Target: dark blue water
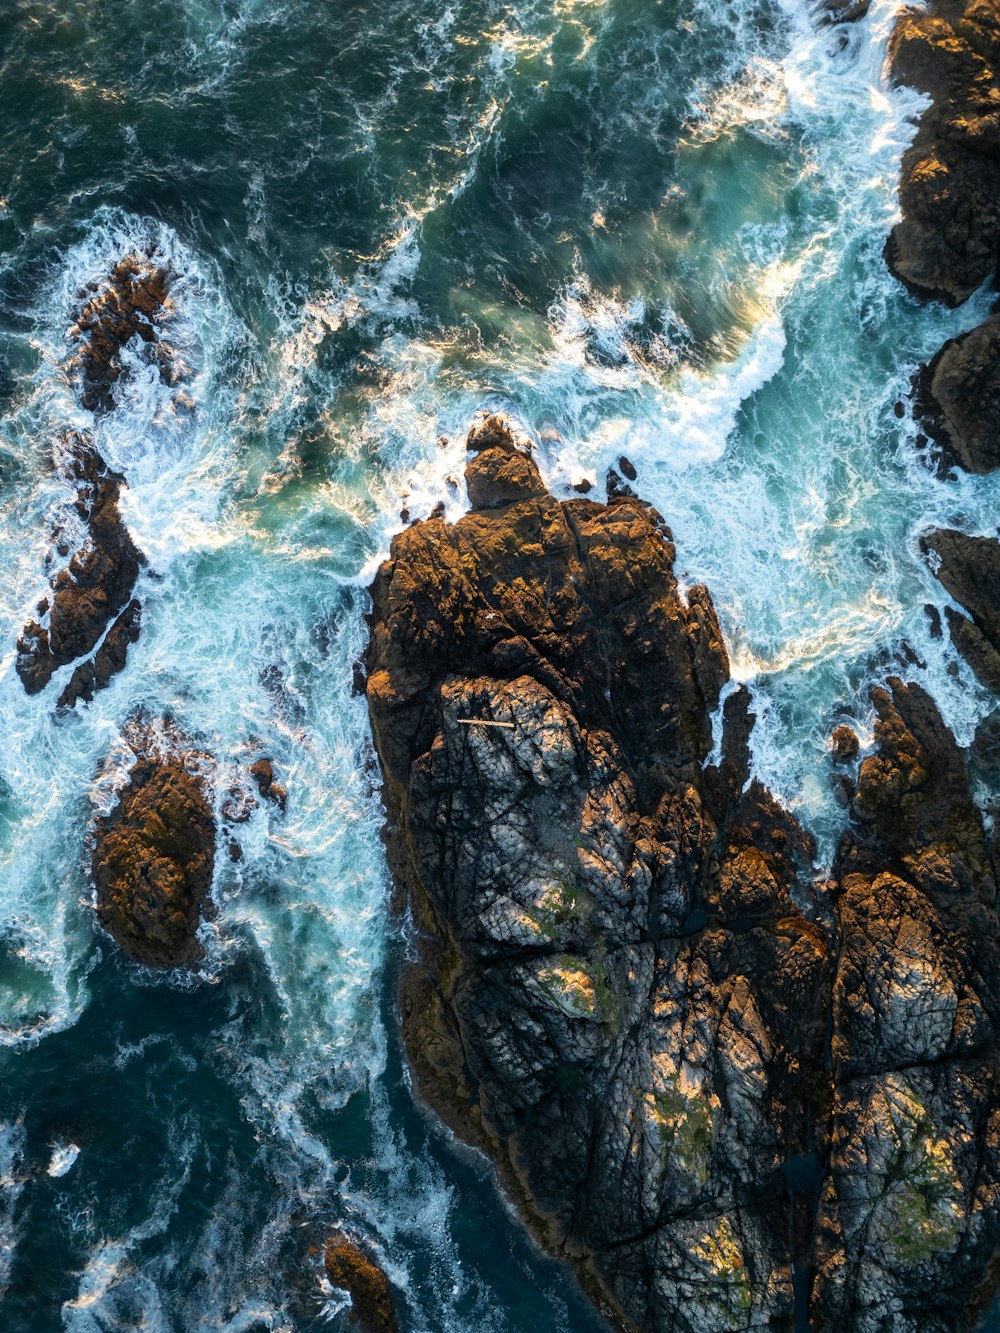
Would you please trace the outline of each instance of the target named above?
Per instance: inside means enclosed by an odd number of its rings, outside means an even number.
[[[860,712],[873,649],[905,633],[927,659],[926,682],[963,739],[986,703],[947,646],[926,639],[921,607],[942,593],[915,556],[915,533],[932,521],[983,531],[996,511],[996,483],[980,477],[945,486],[919,465],[891,409],[919,359],[983,312],[917,311],[885,274],[880,255],[913,98],[884,90],[881,63],[894,5],[883,0],[845,41],[771,2],[644,0],[340,4],[308,0],[8,0],[0,8],[0,1129],[0,1328],[11,1333],[343,1328],[342,1300],[323,1282],[320,1247],[331,1226],[344,1225],[371,1243],[397,1288],[408,1330],[586,1330],[600,1327],[562,1268],[538,1255],[506,1210],[483,1163],[454,1146],[412,1102],[396,1036],[393,1000],[405,929],[391,919],[364,703],[351,695],[352,664],[364,642],[365,587],[406,504],[412,515],[463,508],[462,439],[475,411],[498,406],[538,439],[545,476],[562,490],[627,453],[678,537],[681,576],[710,581],[737,671],[757,696],[756,768],[825,839],[840,817],[817,775],[831,718],[846,705]],[[262,809],[239,831],[243,860],[218,865],[205,965],[195,977],[154,976],[126,964],[93,926],[86,844],[92,814],[112,800],[120,729],[137,708],[171,716],[214,759],[217,794],[262,746],[290,792],[286,816]],[[69,426],[94,430],[103,454],[129,478],[124,516],[150,562],[142,636],[111,688],[69,718],[54,714],[59,685],[29,700],[13,671],[15,636],[43,586],[52,519],[68,496],[50,465],[53,441]],[[112,416],[95,424],[74,397],[67,334],[82,288],[135,248],[169,262],[178,276],[168,336],[191,370],[182,393],[137,370]]]

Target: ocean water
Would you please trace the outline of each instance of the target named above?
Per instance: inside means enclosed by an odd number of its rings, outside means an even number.
[[[897,5],[878,0],[861,26],[825,27],[797,0],[406,0],[339,6],[319,0],[4,0],[0,11],[0,1311],[8,1333],[223,1330],[233,1333],[345,1327],[341,1298],[323,1279],[319,1246],[335,1224],[367,1238],[402,1296],[408,1330],[586,1333],[601,1326],[566,1274],[525,1239],[479,1159],[456,1148],[412,1103],[395,1031],[392,1002],[406,938],[391,919],[365,706],[350,690],[372,574],[407,510],[462,512],[464,436],[476,411],[501,409],[536,446],[545,477],[560,495],[627,456],[676,535],[681,579],[710,584],[738,676],[754,692],[756,770],[816,833],[823,873],[841,816],[829,789],[828,731],[846,717],[870,740],[866,687],[891,669],[926,684],[963,743],[991,705],[924,611],[947,600],[917,554],[920,531],[939,524],[995,532],[1000,479],[936,477],[894,409],[919,361],[986,314],[989,292],[953,312],[918,306],[886,274],[880,252],[895,213],[895,175],[921,99],[884,81],[885,44]],[[204,966],[192,977],[132,968],[93,927],[86,830],[122,772],[121,726],[139,709],[172,719],[213,759],[218,791],[256,754],[269,753],[290,796],[284,817],[267,807],[239,829],[242,862],[219,858]],[[110,688],[68,717],[54,711],[61,680],[28,699],[14,671],[16,635],[45,585],[50,528],[68,496],[50,462],[60,431],[84,427],[129,481],[123,513],[145,555],[143,634]],[[68,334],[81,288],[137,247],[164,258],[178,275],[169,338],[189,374],[171,390],[136,360],[115,412],[95,424],[74,397]]]

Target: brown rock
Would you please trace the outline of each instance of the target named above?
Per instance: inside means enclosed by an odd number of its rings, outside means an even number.
[[[351,1299],[350,1321],[363,1333],[398,1333],[399,1325],[394,1311],[391,1288],[385,1273],[375,1264],[358,1244],[342,1233],[335,1233],[327,1242],[325,1253],[325,1266],[329,1280],[336,1287],[348,1293]]]
[[[84,436],[71,436],[69,442],[69,473],[78,487],[74,507],[86,526],[85,540],[66,566],[51,579],[52,596],[39,603],[39,613],[47,618],[47,625],[30,619],[18,640],[16,669],[29,695],[43,690],[57,669],[91,652],[111,627],[93,663],[79,667],[60,697],[59,705],[72,706],[80,698],[90,699],[124,663],[128,645],[138,637],[141,610],[132,595],[144,559],[132,541],[118,509],[123,478],[109,471],[93,444]]]
[[[169,749],[149,730],[139,730],[130,742],[136,758],[114,809],[95,820],[92,871],[96,888],[98,920],[132,960],[152,967],[173,967],[197,962],[204,953],[195,933],[204,914],[211,911],[210,895],[215,853],[215,824],[195,755]]]
[[[854,759],[859,753],[859,740],[853,729],[848,726],[842,724],[834,728],[831,738],[831,748],[834,759],[837,763],[847,763]]]
[[[264,758],[251,765],[250,772],[261,795],[276,805],[284,812],[287,800],[287,791],[283,786],[275,781],[272,763],[269,759]]]
[[[166,267],[156,265],[143,255],[129,254],[117,263],[108,278],[83,305],[70,335],[80,346],[77,358],[81,373],[81,401],[84,407],[94,412],[108,412],[114,407],[114,387],[123,374],[121,351],[135,336],[147,347],[149,356],[159,365],[161,378],[169,383],[171,374],[167,349],[160,344],[159,328],[170,315],[169,296],[172,275]]]
[[[1000,92],[997,79],[1000,21],[996,0],[934,0],[927,12],[903,9],[890,40],[890,61],[894,78],[931,95],[933,105],[922,115],[914,142],[903,156],[900,189],[901,220],[893,229],[885,248],[889,267],[914,294],[957,306],[995,272],[1000,244]]]

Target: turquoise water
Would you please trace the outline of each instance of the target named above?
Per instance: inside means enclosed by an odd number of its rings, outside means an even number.
[[[460,1152],[412,1105],[395,1033],[392,997],[406,939],[391,920],[364,704],[351,694],[352,665],[364,642],[365,588],[406,508],[463,510],[463,439],[475,411],[497,407],[536,440],[545,477],[561,493],[627,455],[677,536],[681,577],[710,583],[739,677],[751,684],[758,713],[754,766],[812,828],[827,859],[839,816],[826,784],[826,735],[843,714],[870,735],[864,688],[905,640],[958,737],[967,742],[988,703],[923,613],[943,593],[915,553],[920,530],[939,523],[992,532],[998,480],[938,481],[893,410],[919,360],[986,313],[988,293],[956,313],[917,307],[886,275],[881,259],[898,162],[920,100],[885,88],[881,70],[894,4],[878,0],[864,26],[821,31],[795,4],[630,0],[332,6],[316,0],[29,0],[0,7],[0,783],[0,1326],[5,1330],[285,1330],[344,1326],[314,1248],[339,1223],[368,1238],[403,1297],[409,1330],[589,1330],[600,1326],[565,1275],[523,1238],[478,1159]],[[85,834],[121,768],[120,727],[138,707],[173,717],[214,759],[218,792],[262,745],[291,793],[285,818],[264,809],[239,830],[243,861],[219,860],[203,970],[192,979],[129,968],[92,926]],[[102,453],[128,476],[125,517],[149,561],[142,637],[110,688],[69,718],[54,715],[61,681],[29,700],[13,670],[15,637],[43,587],[52,518],[67,497],[49,465],[53,439],[68,426],[94,428]],[[67,334],[80,288],[136,246],[169,260],[178,275],[169,337],[191,374],[173,391],[137,366],[115,413],[94,425],[72,394]]]

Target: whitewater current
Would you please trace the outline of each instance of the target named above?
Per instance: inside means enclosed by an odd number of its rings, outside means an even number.
[[[404,518],[464,511],[464,437],[476,412],[498,409],[535,445],[544,477],[560,497],[626,458],[676,536],[681,583],[709,584],[738,679],[750,686],[756,711],[753,769],[816,835],[821,874],[843,816],[831,793],[827,736],[844,719],[871,741],[867,687],[891,670],[924,683],[965,745],[990,703],[925,611],[948,601],[917,549],[925,528],[994,532],[1000,479],[936,476],[896,408],[920,362],[988,312],[986,291],[955,312],[916,304],[886,272],[881,250],[896,213],[897,168],[922,100],[886,84],[884,63],[895,0],[876,0],[864,24],[827,26],[800,0],[404,0],[338,7],[315,0],[17,0],[0,6],[0,980],[0,1328],[9,1333],[335,1329],[346,1301],[322,1277],[322,1238],[342,1224],[370,1243],[404,1302],[408,1330],[510,1333],[602,1327],[566,1274],[526,1240],[480,1159],[459,1149],[412,1103],[392,1009],[407,925],[392,919],[365,702],[351,691],[373,574]],[[94,925],[86,838],[127,763],[120,730],[137,711],[172,719],[213,762],[218,793],[264,750],[290,794],[285,815],[263,806],[237,832],[242,860],[218,859],[204,963],[192,977],[131,967]],[[72,667],[31,698],[14,671],[16,637],[47,584],[53,522],[72,499],[52,453],[66,429],[91,430],[104,457],[127,478],[122,514],[145,557],[142,635],[109,688],[68,714],[54,705]],[[86,288],[137,249],[176,273],[168,338],[186,374],[171,388],[135,353],[111,413],[96,420],[78,404],[69,331]]]

